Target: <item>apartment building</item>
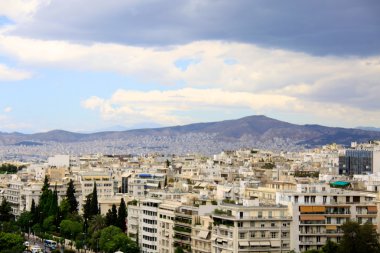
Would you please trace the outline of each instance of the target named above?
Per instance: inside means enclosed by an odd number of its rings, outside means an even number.
[[[290,249],[290,226],[292,218],[288,213],[288,207],[281,205],[267,205],[261,204],[257,200],[245,200],[242,205],[230,204],[223,203],[212,213],[213,225],[211,241],[211,253],[228,253],[251,252],[288,252]]]
[[[191,252],[194,253],[207,253],[211,252],[212,248],[211,247],[211,238],[213,219],[208,215],[203,215],[201,216],[193,216],[192,226],[191,239]]]
[[[177,201],[165,201],[159,205],[158,214],[158,245],[160,253],[172,253],[175,251],[174,244],[174,237],[175,215],[176,211],[181,205],[181,203]]]
[[[153,199],[145,199],[140,201],[139,205],[140,209],[139,232],[139,243],[142,253],[154,253],[158,252],[158,208],[161,201]]]
[[[293,221],[291,227],[291,243],[290,248],[297,252],[301,252],[312,249],[321,249],[328,239],[334,242],[339,242],[344,233],[340,228],[342,224],[349,220],[353,220],[363,224],[367,222],[377,224],[377,209],[375,201],[376,194],[332,188],[328,185],[324,184],[298,184],[296,191],[286,191],[278,192],[276,198],[277,203],[281,204],[288,205],[290,213],[293,217]]]

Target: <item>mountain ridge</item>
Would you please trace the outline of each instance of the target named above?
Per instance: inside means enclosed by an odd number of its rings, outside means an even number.
[[[250,139],[257,141],[263,141],[280,139],[285,140],[289,140],[300,145],[309,145],[314,146],[335,143],[347,145],[353,141],[364,142],[375,139],[380,139],[380,132],[376,131],[371,131],[354,128],[330,127],[314,124],[298,125],[260,115],[254,115],[237,119],[209,122],[195,123],[184,125],[154,128],[148,128],[119,131],[108,131],[89,133],[79,133],[62,130],[54,130],[46,132],[30,134],[16,133],[8,133],[0,132],[0,144],[6,145],[18,143],[25,141],[50,142],[76,142],[102,140],[116,140],[120,139],[127,140],[130,138],[138,136],[149,136],[154,137],[161,136],[179,136],[187,134],[195,134],[199,133],[211,135],[217,141],[222,141],[233,142]]]

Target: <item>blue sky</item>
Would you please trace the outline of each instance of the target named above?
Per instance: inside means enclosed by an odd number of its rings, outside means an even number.
[[[368,126],[380,127],[380,29],[380,1],[374,0],[300,1],[219,0],[215,1],[199,0],[172,1],[168,0],[116,0],[112,1],[90,0],[68,0],[64,1],[42,0],[0,0],[0,131],[8,132],[19,131],[28,133],[58,129],[89,132],[116,126],[131,128],[164,126],[238,118],[243,116],[259,114],[298,124],[318,124],[343,127]]]

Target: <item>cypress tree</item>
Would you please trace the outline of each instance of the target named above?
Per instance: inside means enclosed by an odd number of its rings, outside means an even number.
[[[50,186],[49,180],[47,176],[45,176],[44,183],[42,189],[41,188],[42,193],[40,197],[38,207],[38,211],[41,212],[38,215],[40,223],[42,224],[43,220],[48,216],[50,207],[51,206],[52,196],[52,192],[49,188]]]
[[[66,193],[66,197],[70,206],[70,210],[69,208],[70,213],[77,213],[78,211],[78,206],[79,204],[75,196],[76,190],[74,186],[74,183],[72,179],[71,179],[68,184],[68,185]]]
[[[123,198],[121,198],[120,205],[118,209],[117,224],[118,228],[119,227],[124,233],[126,229],[126,221],[125,221],[127,217],[127,210],[125,202]]]
[[[99,214],[99,210],[100,211],[98,206],[97,189],[96,185],[96,181],[94,181],[94,185],[93,190],[91,201],[90,210],[91,208],[90,215],[93,216],[97,214]]]
[[[84,205],[83,206],[83,215],[84,219],[88,219],[92,216],[91,213],[91,206],[92,194],[90,194],[86,196],[86,200]]]
[[[58,211],[58,197],[57,186],[55,183],[54,191],[51,195],[50,200],[49,215],[47,216],[56,215],[57,215]]]
[[[116,226],[117,224],[117,219],[118,219],[116,206],[117,205],[113,204],[111,209],[109,209],[106,215],[106,225],[109,226]]]
[[[0,221],[5,222],[9,222],[7,221],[13,220],[14,217],[12,213],[12,209],[10,203],[3,197],[0,207]]]

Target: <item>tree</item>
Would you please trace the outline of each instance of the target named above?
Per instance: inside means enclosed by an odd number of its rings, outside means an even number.
[[[96,232],[94,231],[99,231],[105,227],[106,227],[106,223],[105,219],[102,215],[98,214],[98,215],[93,216],[89,223],[89,227],[88,230],[90,234],[92,234]]]
[[[82,223],[78,222],[79,221],[64,220],[60,223],[61,233],[61,234],[65,236],[66,238],[75,239],[78,234],[81,233],[82,229]]]
[[[126,230],[126,225],[127,211],[126,204],[123,198],[121,198],[120,204],[118,209],[117,220],[117,225],[124,233]]]
[[[176,247],[175,251],[173,252],[178,253],[184,253],[184,251],[182,247]]]
[[[328,239],[325,244],[326,245],[322,246],[322,253],[336,253],[338,250],[338,244],[335,243]]]
[[[344,233],[339,246],[339,252],[354,253],[374,253],[380,252],[380,248],[378,236],[374,227],[371,223],[367,223],[363,225],[353,221],[349,221],[340,226]]]
[[[50,185],[49,180],[47,176],[45,176],[44,181],[44,183],[41,190],[43,192],[42,193],[39,200],[38,208],[38,215],[40,224],[42,224],[43,220],[48,216],[50,212],[50,208],[53,195],[52,191],[49,189]]]
[[[74,186],[74,181],[71,179],[68,184],[68,185],[66,193],[66,198],[70,206],[70,210],[69,210],[71,213],[78,212],[78,208],[79,204],[75,196],[76,190]]]
[[[8,233],[0,232],[0,253],[7,253],[22,252],[24,247],[23,244],[23,239],[20,235],[12,233]]]
[[[58,198],[57,185],[55,185],[53,193],[50,196],[50,205],[48,213],[49,216],[53,215],[57,215],[59,209],[58,208]]]
[[[114,251],[120,250],[124,252],[137,253],[139,252],[139,249],[136,243],[133,241],[126,235],[122,232],[120,228],[114,226],[110,226],[105,228],[101,231],[99,242],[100,250],[102,250],[106,252],[107,253],[116,252]]]
[[[99,211],[98,203],[97,190],[96,181],[94,181],[94,185],[92,195],[90,207],[91,211],[90,213],[91,215],[89,216],[93,216],[99,213],[100,209]]]
[[[30,211],[32,218],[32,223],[34,224],[38,222],[38,212],[34,199],[32,199],[31,207],[31,211]]]
[[[114,225],[112,226],[117,226],[118,217],[117,212],[116,206],[117,205],[113,204],[111,209],[109,209],[106,215],[106,225],[109,226]]]
[[[14,219],[14,217],[12,213],[12,209],[10,204],[3,196],[2,202],[0,206],[0,221],[5,222],[6,222],[10,221]]]
[[[90,194],[86,196],[86,200],[84,205],[83,206],[83,218],[86,219],[90,219],[92,216],[91,210],[92,194]]]
[[[25,232],[29,232],[29,227],[30,229],[33,224],[32,221],[32,213],[28,211],[23,211],[25,212],[22,212],[17,220],[17,225]]]

